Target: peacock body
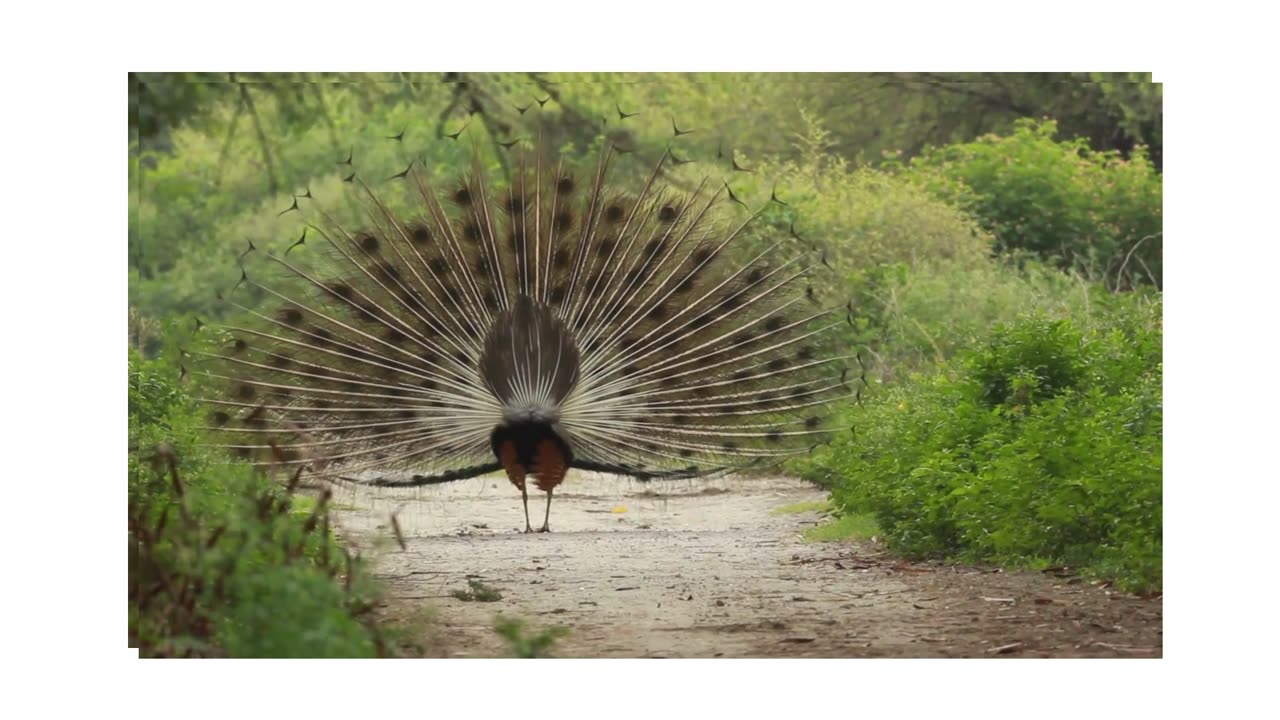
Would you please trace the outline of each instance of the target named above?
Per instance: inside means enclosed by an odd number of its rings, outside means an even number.
[[[525,154],[513,149],[506,178],[497,181],[476,162],[463,176],[438,183],[414,164],[387,181],[412,196],[405,209],[393,209],[380,189],[353,172],[347,181],[365,209],[363,224],[338,221],[306,193],[288,209],[304,219],[301,237],[284,251],[243,257],[241,282],[226,298],[242,319],[225,324],[226,345],[207,355],[207,371],[225,390],[209,399],[211,424],[228,450],[258,465],[277,465],[328,479],[384,486],[425,486],[502,471],[522,493],[528,532],[528,482],[550,495],[571,468],[645,479],[695,477],[777,460],[810,448],[827,432],[824,406],[848,392],[846,359],[826,342],[828,331],[845,317],[819,305],[807,281],[815,261],[786,231],[773,240],[743,242],[763,211],[749,212],[724,181],[707,178],[682,188],[668,180],[669,152],[629,192],[609,179],[619,150],[607,144],[596,162],[577,173],[536,147]]]

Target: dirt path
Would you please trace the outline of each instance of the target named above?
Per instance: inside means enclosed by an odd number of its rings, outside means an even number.
[[[795,479],[744,479],[644,484],[583,475],[572,477],[554,498],[550,534],[524,535],[519,496],[504,479],[479,479],[419,492],[339,491],[337,520],[349,538],[373,556],[391,595],[385,614],[394,621],[414,617],[426,605],[437,610],[431,636],[421,639],[431,655],[509,657],[510,646],[491,629],[498,613],[523,619],[536,628],[560,625],[572,631],[553,646],[558,657],[1160,657],[1162,653],[1162,601],[1138,599],[1065,576],[902,562],[873,543],[804,543],[799,534],[819,521],[816,513],[773,514],[778,506],[825,499],[824,493]],[[502,599],[492,602],[461,601],[452,592],[467,589],[470,578],[497,589]],[[396,547],[388,518],[396,510],[407,550]],[[542,514],[542,495],[529,502],[537,526]]]

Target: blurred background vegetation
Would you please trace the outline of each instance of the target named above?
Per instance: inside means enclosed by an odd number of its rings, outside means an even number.
[[[393,654],[395,645],[362,619],[371,602],[329,536],[307,540],[320,523],[272,482],[200,454],[197,416],[179,345],[193,343],[191,329],[226,312],[217,298],[241,277],[235,258],[249,246],[282,248],[298,238],[298,219],[280,215],[300,193],[335,199],[353,168],[368,178],[390,177],[412,160],[431,173],[454,174],[469,162],[472,142],[486,148],[539,133],[572,158],[589,159],[604,137],[631,151],[617,169],[640,177],[668,147],[683,163],[667,179],[725,178],[748,205],[760,208],[775,192],[787,205],[770,204],[753,237],[794,234],[820,251],[833,270],[818,291],[852,310],[841,342],[863,352],[868,386],[837,411],[847,430],[792,468],[831,489],[839,511],[875,518],[888,544],[904,553],[1036,567],[1062,564],[1142,592],[1161,585],[1162,95],[1147,73],[1065,73],[686,74],[398,73],[377,74],[137,73],[129,75],[130,471],[131,531],[131,640],[154,654]],[[251,629],[277,612],[293,611],[300,592],[334,641],[295,645]],[[212,549],[234,537],[259,548],[252,571],[218,564]],[[185,520],[154,532],[165,506]],[[338,588],[325,595],[307,583]]]

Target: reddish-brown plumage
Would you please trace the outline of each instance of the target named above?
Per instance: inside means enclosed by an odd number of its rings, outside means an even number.
[[[567,470],[566,458],[559,445],[552,438],[548,437],[541,440],[538,444],[535,451],[533,472],[537,487],[544,492],[549,492],[563,481]]]
[[[499,450],[499,460],[506,471],[510,482],[523,492],[525,488],[526,470],[519,461],[516,446],[512,441],[508,440],[501,443]]]

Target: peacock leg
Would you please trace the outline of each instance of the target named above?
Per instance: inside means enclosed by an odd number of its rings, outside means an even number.
[[[549,523],[549,517],[553,488],[549,488],[547,491],[547,498],[546,511],[543,525],[538,532],[550,532]]]
[[[522,499],[526,521],[526,526],[525,533],[532,533],[533,531],[529,520],[528,499],[527,487],[522,483],[521,485]]]

